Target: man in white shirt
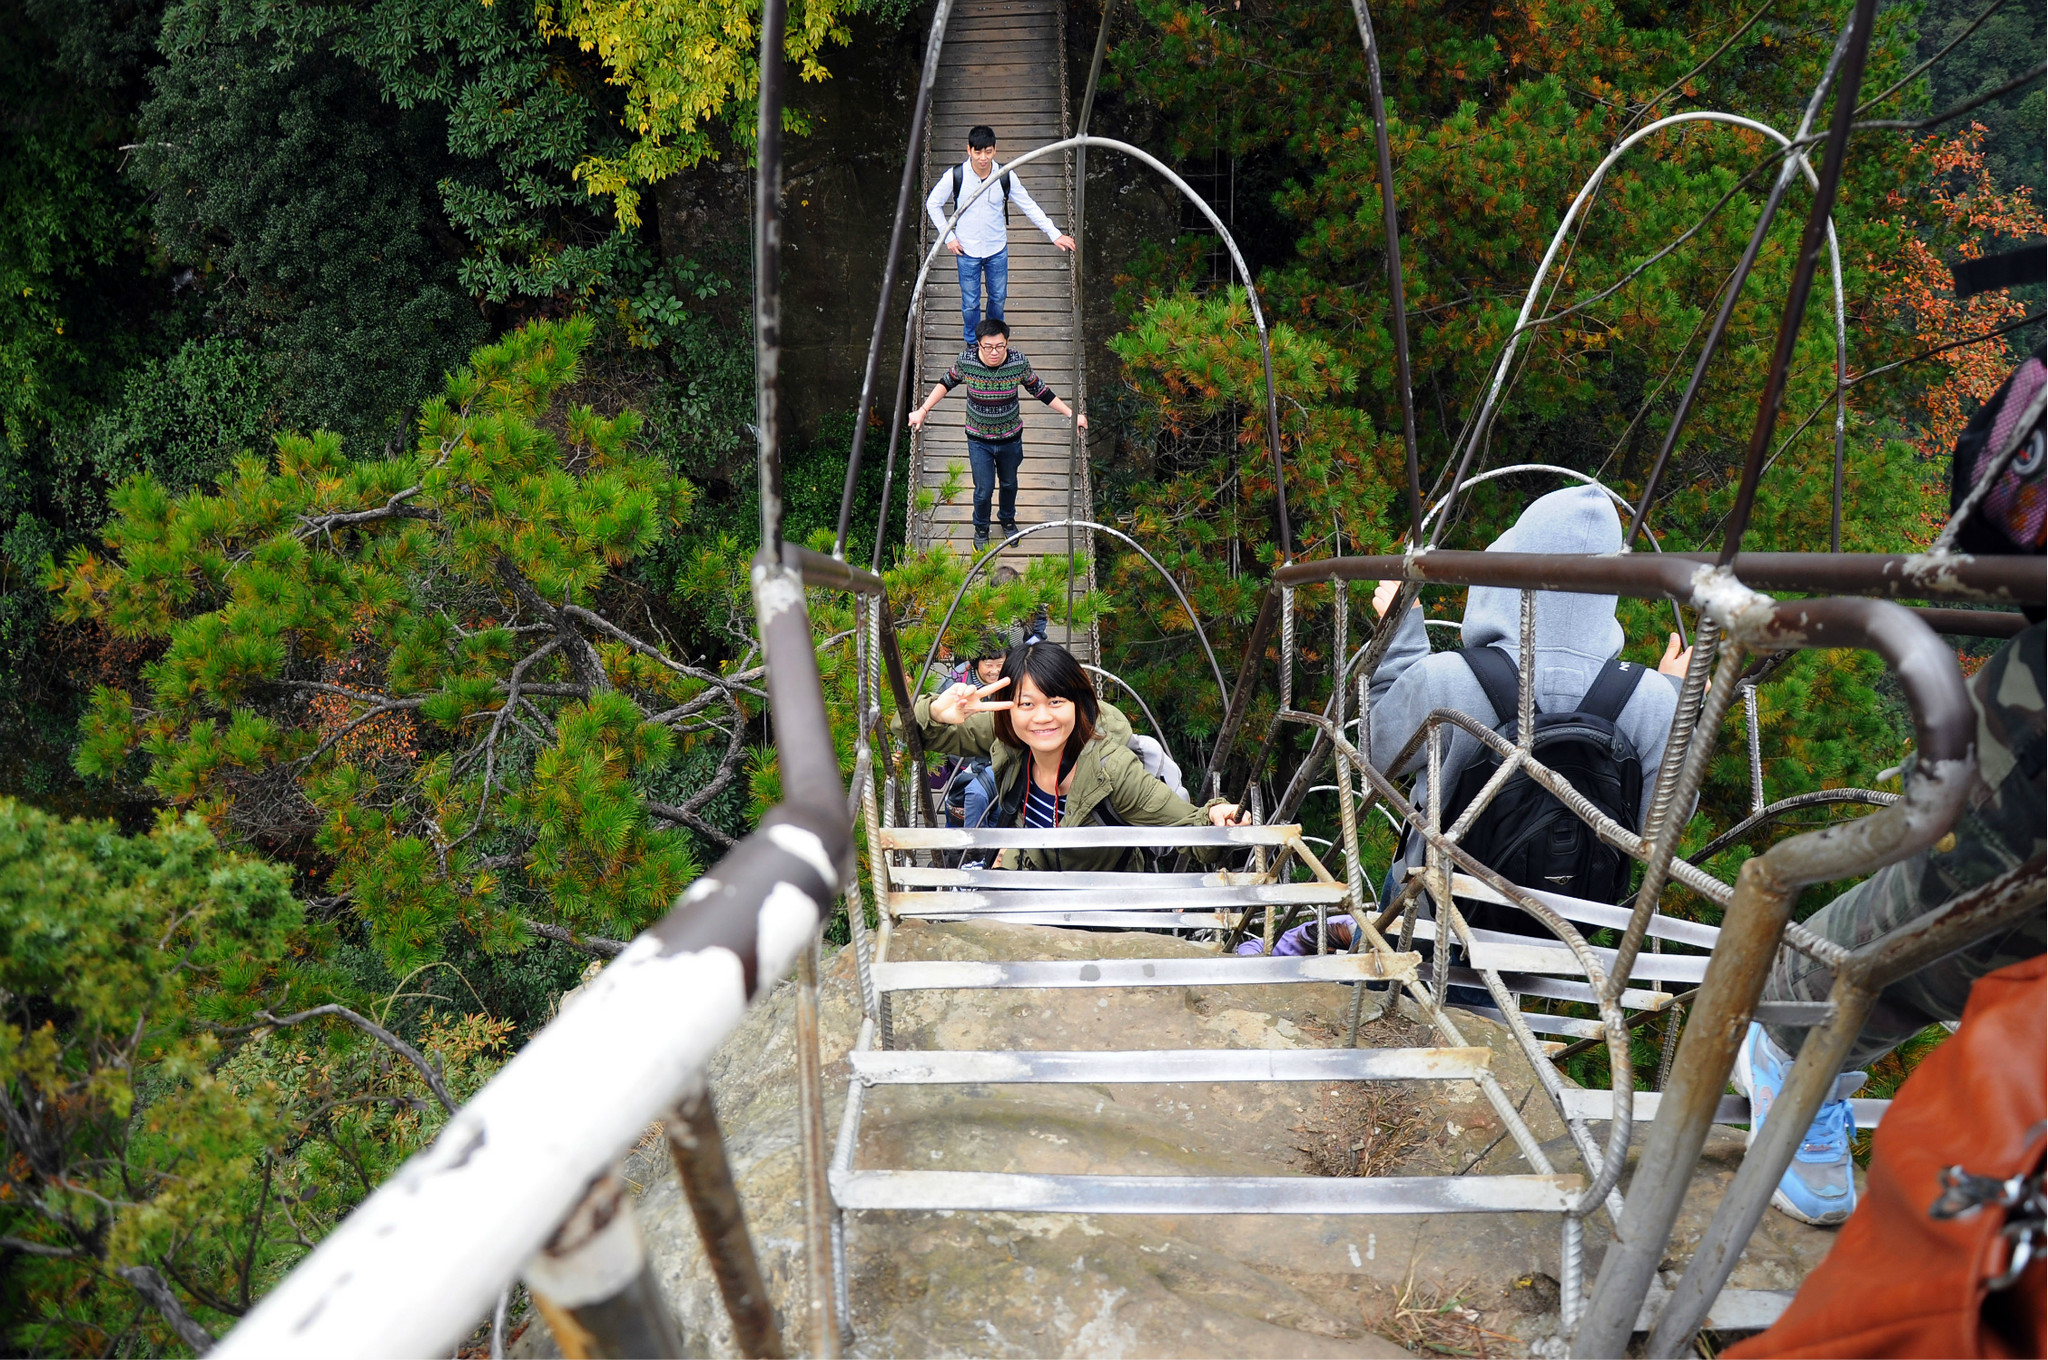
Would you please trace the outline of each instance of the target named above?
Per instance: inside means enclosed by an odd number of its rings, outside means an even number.
[[[936,227],[945,232],[950,215],[946,205],[967,202],[991,177],[1001,180],[967,208],[945,243],[955,255],[961,294],[964,347],[972,351],[976,344],[976,328],[982,319],[982,290],[985,275],[987,288],[987,318],[1002,319],[1007,292],[1007,214],[1012,202],[1061,250],[1073,251],[1076,241],[1059,230],[1016,177],[997,165],[995,131],[985,124],[969,130],[967,161],[942,175],[926,200],[927,212]]]

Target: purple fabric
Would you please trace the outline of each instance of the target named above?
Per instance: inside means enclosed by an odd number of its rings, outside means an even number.
[[[1317,952],[1316,923],[1312,921],[1285,931],[1276,941],[1272,956],[1278,957],[1296,957],[1312,955]],[[1240,955],[1262,955],[1264,950],[1263,939],[1248,938],[1241,941],[1235,952]],[[1328,923],[1333,927],[1340,923],[1350,927],[1352,919],[1347,915],[1328,917]]]

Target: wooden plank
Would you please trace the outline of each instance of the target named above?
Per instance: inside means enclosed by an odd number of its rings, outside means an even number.
[[[949,29],[922,170],[926,194],[964,157],[966,134],[977,123],[992,126],[1006,161],[1065,136],[1065,70],[1059,59],[1063,14],[1051,0],[965,0]],[[1029,223],[1012,213],[1010,290],[1005,309],[1016,342],[1057,393],[1071,398],[1074,368],[1073,277],[1068,261]],[[1017,515],[1027,525],[1066,517],[1073,444],[1071,426],[1034,402],[1027,402]],[[916,363],[924,391],[945,371],[960,350],[957,276],[942,254],[933,261]],[[915,442],[913,480],[930,489],[945,482],[947,466],[968,462],[961,414],[943,409],[939,421]],[[952,502],[914,520],[916,539],[963,556],[971,552],[972,483],[968,483]],[[1071,207],[1068,155],[1051,155],[1015,172],[1052,219],[1065,228]],[[1065,550],[1065,535],[1054,530],[1003,549],[1003,558],[1018,564]],[[919,221],[925,248],[933,237],[929,221]],[[1071,641],[1084,652],[1090,639],[1083,629]],[[1086,514],[1086,498],[1076,508]]]

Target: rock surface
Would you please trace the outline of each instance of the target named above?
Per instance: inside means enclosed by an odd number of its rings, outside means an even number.
[[[1534,1215],[1156,1217],[897,1212],[849,1215],[845,1231],[857,1355],[1401,1355],[1411,1347],[1513,1355],[1555,1329],[1559,1237],[1556,1219]],[[857,1168],[1247,1175],[1512,1173],[1529,1170],[1472,1082],[877,1088],[868,1093]],[[894,1028],[898,1048],[1290,1048],[1339,1044],[1349,995],[1336,985],[1066,991],[942,992],[898,995]],[[792,1349],[802,1348],[802,1194],[793,1037],[794,990],[783,984],[721,1051],[710,1079],[761,1261]],[[718,1355],[734,1354],[731,1332],[661,1140],[651,1135],[627,1162],[655,1270],[687,1330]],[[1169,937],[958,923],[904,925],[890,947],[897,960],[1201,956],[1209,948]],[[1506,1029],[1475,1015],[1455,1013],[1467,1041],[1495,1048],[1494,1072],[1562,1173],[1584,1169]],[[1770,1212],[1730,1282],[1737,1288],[1790,1289],[1820,1259],[1832,1237]],[[822,994],[830,1137],[837,1132],[859,1012],[852,957],[844,950],[827,960]],[[1716,1129],[1670,1251],[1682,1264],[1742,1156],[1741,1132]],[[1430,1031],[1391,1011],[1364,1027],[1361,1045],[1431,1045]],[[1608,1239],[1598,1215],[1586,1231],[1589,1281]],[[523,1350],[546,1347],[538,1327]]]

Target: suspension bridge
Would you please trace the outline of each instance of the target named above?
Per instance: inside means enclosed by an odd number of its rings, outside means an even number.
[[[1283,553],[1232,679],[1215,666],[1226,715],[1200,782],[1263,792],[1259,825],[950,829],[934,814],[917,725],[895,736],[882,714],[912,698],[879,574],[787,543],[770,494],[753,579],[785,800],[457,1114],[438,1139],[347,1219],[224,1340],[221,1355],[426,1353],[449,1346],[523,1279],[567,1354],[680,1354],[680,1340],[613,1166],[660,1120],[740,1347],[746,1355],[835,1354],[855,1345],[844,1245],[881,1211],[1109,1214],[1540,1215],[1556,1234],[1556,1353],[1617,1356],[1643,1330],[1650,1354],[1679,1355],[1714,1316],[1770,1319],[1723,1287],[1879,987],[2042,906],[2038,859],[1875,943],[1850,951],[1788,923],[1797,885],[1857,877],[1935,843],[1957,815],[1972,771],[1974,724],[1955,656],[1935,634],[1969,622],[1889,601],[2041,603],[2039,563],[1933,552],[1910,556],[1740,552],[1790,346],[1782,346],[1723,552],[1578,557],[1460,552],[1435,547],[1409,460],[1410,553],[1295,562],[1284,496],[1276,509]],[[1606,820],[1521,745],[1452,712],[1432,714],[1411,751],[1465,730],[1559,795],[1600,837],[1643,865],[1632,901],[1592,903],[1512,884],[1468,854],[1451,828],[1360,755],[1366,689],[1394,630],[1353,638],[1349,589],[1398,579],[1397,618],[1424,586],[1497,585],[1522,592],[1526,649],[1537,590],[1618,594],[1690,606],[1698,629],[1655,805],[1689,808],[1752,658],[1817,647],[1871,649],[1894,673],[1915,726],[1917,760],[1901,794],[1853,791],[1871,810],[1848,835],[1788,835],[1733,884],[1675,853],[1684,818],[1656,816],[1642,834]],[[875,1087],[1191,1083],[1472,1082],[1522,1158],[1517,1170],[1467,1177],[1163,1176],[951,1170],[880,1164],[862,1146],[862,1105]],[[1010,163],[1063,226],[1084,152],[1127,155],[1203,206],[1186,184],[1141,149],[1071,131],[1058,0],[941,0],[933,20],[862,401],[871,398],[898,268],[918,271],[903,338],[905,374],[929,388],[960,338],[950,261],[914,215],[977,121],[996,125]],[[1340,1043],[1286,1052],[1125,1048],[1083,1051],[903,1049],[893,1023],[896,998],[923,991],[1029,993],[1062,1005],[1111,989],[1347,986],[1352,1020]],[[803,1154],[803,1307],[779,1316],[772,1306],[702,1073],[751,1006],[793,971]],[[1711,1123],[1748,1118],[1724,1093],[1737,1037],[1754,1016],[1808,1030],[1781,1100],[1674,1286],[1659,1281],[1682,1198]],[[904,922],[951,920],[1196,935],[1216,951],[952,962],[891,954]],[[775,410],[782,3],[763,8],[756,290],[763,408]],[[1072,264],[1018,233],[1010,310],[1018,343],[1057,387],[1079,396]],[[827,1129],[817,987],[821,927],[844,902],[863,1011],[841,1121]],[[850,789],[828,723],[805,591],[848,591],[858,604],[858,727]],[[1069,432],[1047,421],[1029,433],[1021,521],[1068,521],[1084,551],[1100,538]],[[1457,985],[1484,989],[1570,1138],[1541,1143],[1445,996]],[[1015,872],[959,867],[956,852],[1067,846],[1196,852],[1216,863],[1147,874]],[[1428,862],[1380,902],[1361,852],[1358,819],[1385,812],[1423,838]],[[1781,943],[1827,961],[1837,981],[1829,1001],[1759,1007],[1764,974]],[[1434,1034],[1417,1048],[1359,1048],[1357,1018],[1368,989],[1399,989]],[[1812,242],[1824,239],[1848,135],[1844,112],[1810,167],[1806,124],[1787,140],[1783,172],[1813,175]],[[1342,910],[1360,924],[1344,953],[1237,956],[1231,946]],[[1661,1091],[1635,1092],[1630,1033],[1689,1004]],[[1271,734],[1244,730],[1274,651],[1272,724],[1306,728],[1314,746],[1292,771],[1266,770]],[[1613,1091],[1571,1089],[1549,1059],[1562,1039],[1606,1054]],[[938,490],[956,448],[941,426],[910,448],[906,489]],[[1839,108],[1853,109],[1876,6],[1860,0],[1845,34]],[[1534,941],[1470,928],[1459,903],[1512,904],[1552,938]],[[1330,599],[1323,700],[1307,704],[1302,629],[1326,627],[1304,601]],[[1445,502],[1463,492],[1512,351],[1456,453]],[[910,524],[912,543],[967,546],[964,508],[949,504]],[[1302,834],[1299,811],[1313,792],[1335,793],[1340,839],[1318,850]],[[1663,914],[1672,884],[1724,906],[1718,930]],[[1353,3],[1388,180],[1377,53],[1365,0]],[[1781,324],[1796,333],[1821,251],[1804,251]],[[979,560],[1065,549],[1066,523]],[[763,488],[780,477],[776,423],[762,420]],[[1286,486],[1268,366],[1267,453]],[[2017,614],[1976,612],[1969,626],[2010,636]],[[1520,731],[1530,733],[1532,653],[1523,653]],[[1758,774],[1751,829],[1799,803],[1766,804]],[[905,400],[900,389],[888,456],[893,479]],[[1395,202],[1386,194],[1387,253],[1397,259]],[[1251,282],[1223,223],[1209,214],[1242,279]],[[1607,1246],[1591,1261],[1586,1230],[1597,1222]]]

